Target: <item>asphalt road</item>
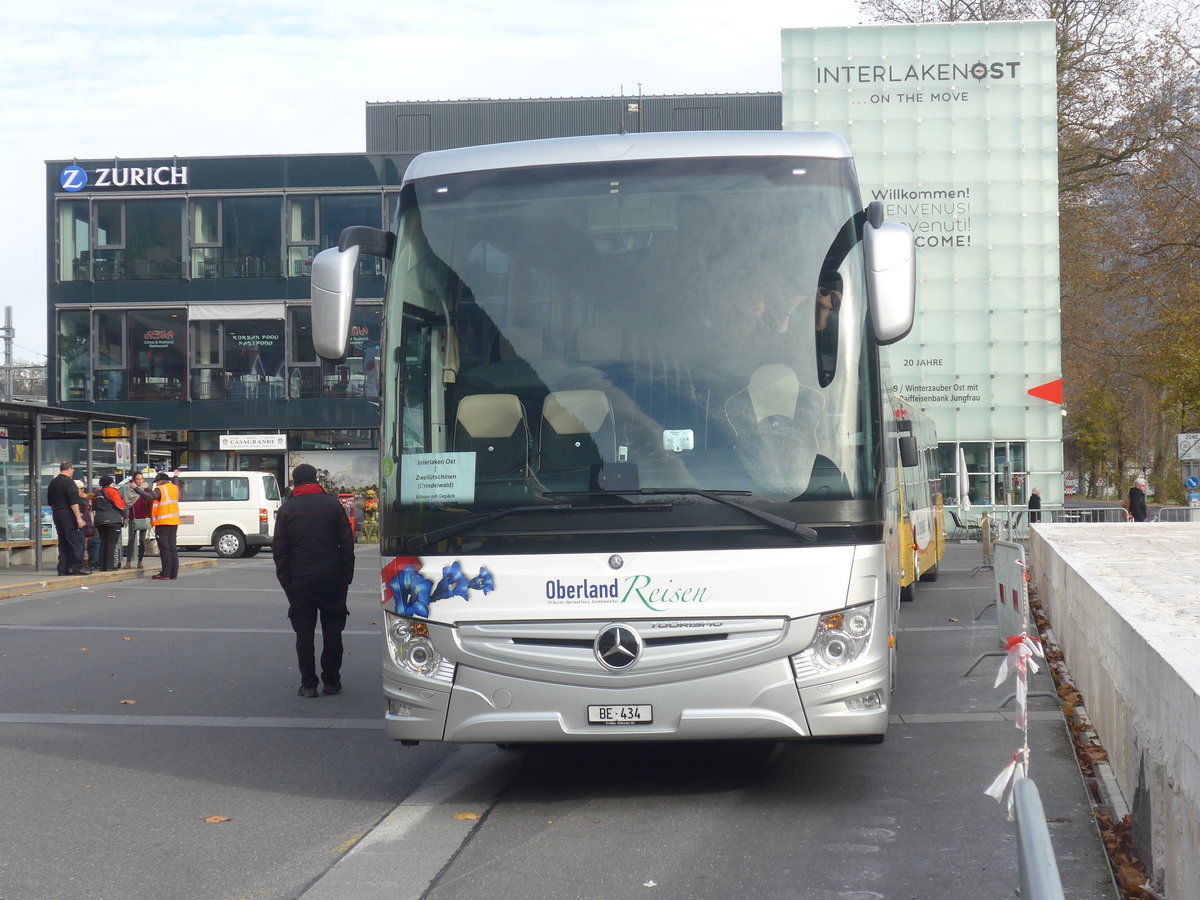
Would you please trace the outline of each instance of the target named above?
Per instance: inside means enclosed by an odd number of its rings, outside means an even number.
[[[172,585],[139,580],[48,592],[0,603],[0,896],[8,900],[66,900],[70,898],[295,898],[396,805],[449,750],[436,744],[404,749],[382,736],[373,562],[351,590],[343,695],[302,700],[285,604],[266,555],[185,574]],[[207,823],[209,816],[228,817],[229,822]]]
[[[979,545],[954,545],[935,584],[922,584],[902,618],[900,684],[888,738],[882,745],[847,742],[532,747],[528,749],[400,747],[384,739],[379,723],[377,604],[369,561],[353,591],[342,696],[298,699],[291,638],[267,557],[191,573],[171,585],[137,581],[0,602],[0,848],[0,898],[430,898],[687,898],[730,897],[877,900],[881,898],[1011,898],[1018,880],[1013,824],[983,791],[1021,743],[1010,714],[996,710],[1011,684],[994,689],[995,660],[962,677],[971,662],[998,643],[994,616],[975,617],[995,592],[988,571],[975,575]],[[1030,739],[1033,766],[1069,898],[1111,898],[1107,870],[1061,716],[1051,701],[1034,699]],[[482,794],[454,788],[455,762],[459,770],[500,772]]]

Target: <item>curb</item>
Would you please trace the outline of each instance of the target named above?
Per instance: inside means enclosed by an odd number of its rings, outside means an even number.
[[[29,581],[0,585],[0,599],[8,599],[24,597],[45,591],[145,579],[156,573],[158,569],[124,569],[109,571],[96,570],[92,575],[50,576],[32,572]],[[180,573],[196,570],[216,567],[221,561],[215,558],[210,560],[192,560],[180,563]]]

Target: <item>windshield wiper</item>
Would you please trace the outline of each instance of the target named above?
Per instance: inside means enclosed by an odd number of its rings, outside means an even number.
[[[808,541],[815,541],[818,537],[818,533],[815,529],[786,518],[731,500],[730,496],[753,496],[752,492],[739,490],[708,490],[696,488],[633,488],[626,490],[619,490],[596,492],[580,492],[588,495],[603,494],[652,496],[670,495],[683,496],[700,496],[713,502],[734,508],[788,533]],[[557,494],[561,496],[570,496],[571,492]]]
[[[404,544],[406,548],[417,550],[508,516],[539,512],[559,512],[570,511],[589,512],[631,509],[629,505],[618,505],[590,506],[578,507],[569,503],[530,505],[504,508],[405,539]],[[661,509],[671,509],[671,503],[648,504],[638,508]]]

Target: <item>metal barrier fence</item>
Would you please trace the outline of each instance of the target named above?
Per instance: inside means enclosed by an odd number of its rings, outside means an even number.
[[[1019,878],[1019,894],[1022,900],[1064,900],[1064,893],[1039,792],[1034,782],[1028,778],[1019,778],[1013,786],[1014,812],[1016,826]]]
[[[1042,523],[1122,523],[1131,520],[1128,514],[1120,505],[1110,507],[1087,507],[1043,508],[1041,518]]]
[[[1168,523],[1195,522],[1200,522],[1200,508],[1186,507],[1165,507],[1158,510],[1153,517],[1153,521]]]

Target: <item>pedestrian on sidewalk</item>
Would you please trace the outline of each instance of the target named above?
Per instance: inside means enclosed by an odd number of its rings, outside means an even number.
[[[51,508],[53,520],[58,537],[58,555],[57,574],[61,576],[75,574],[90,574],[85,565],[85,538],[83,532],[85,523],[81,509],[80,491],[73,477],[74,465],[63,460],[60,464],[60,474],[50,481],[47,491],[47,503]]]
[[[292,472],[293,492],[278,510],[273,537],[273,549],[277,578],[289,602],[288,615],[294,632],[298,667],[301,677],[299,697],[316,698],[318,684],[323,682],[323,694],[338,694],[341,690],[340,670],[343,654],[342,634],[348,614],[346,602],[355,564],[353,536],[348,516],[337,497],[326,493],[317,481],[317,470],[309,464],[299,464]],[[319,618],[322,634],[321,673],[318,681],[315,654],[315,630]]]
[[[1129,491],[1128,504],[1128,511],[1135,522],[1146,522],[1148,515],[1146,496],[1147,480],[1143,477],[1138,477]]]
[[[144,568],[145,546],[146,537],[150,532],[152,503],[141,495],[145,488],[144,476],[139,472],[135,472],[126,486],[125,491],[126,506],[130,509],[126,554],[128,558],[123,568],[132,569],[135,563],[134,551],[136,546],[136,568],[140,569]]]
[[[101,539],[100,561],[103,570],[108,571],[121,569],[121,533],[125,523],[126,511],[125,502],[121,492],[114,487],[114,478],[110,475],[103,475],[99,482],[100,488],[94,497],[92,506],[94,526]]]
[[[1041,514],[1042,500],[1039,487],[1034,487],[1028,501],[1028,520],[1030,524],[1036,524],[1041,522]]]
[[[159,547],[160,561],[160,572],[152,577],[152,580],[174,580],[178,577],[179,561],[177,546],[177,532],[181,521],[179,510],[179,487],[172,482],[168,473],[160,471],[155,476],[153,490],[138,490],[141,497],[151,502],[151,521]]]
[[[86,563],[89,570],[99,569],[100,563],[101,536],[95,527],[92,502],[93,498],[88,494],[84,480],[75,480],[80,499],[80,507],[84,522],[83,530],[86,550]]]

